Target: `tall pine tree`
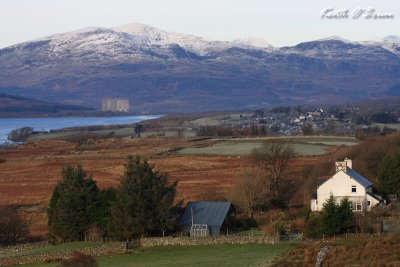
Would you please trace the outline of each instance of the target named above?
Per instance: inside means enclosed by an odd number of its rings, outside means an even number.
[[[75,168],[69,165],[62,169],[62,179],[56,186],[53,192],[48,213],[48,219],[49,233],[52,237],[63,240],[69,240],[82,238],[86,230],[96,221],[97,205],[99,202],[99,190],[95,182],[91,177],[87,177],[82,167],[78,166]]]
[[[173,219],[172,214],[177,181],[168,186],[168,175],[160,173],[146,160],[142,160],[139,156],[128,156],[125,166],[125,171],[118,189],[116,199],[111,208],[112,221],[114,236],[123,240],[133,238],[142,238],[145,234],[149,234],[156,231],[165,230],[171,227]]]
[[[383,196],[387,198],[387,196],[391,194],[395,194],[400,195],[400,152],[395,152],[385,156],[382,162],[379,167],[378,174],[378,182],[377,186],[379,191]]]
[[[354,215],[352,210],[351,203],[347,197],[341,200],[340,204],[337,204],[335,198],[331,195],[329,199],[323,204],[323,208],[321,212],[321,217],[322,233],[329,235],[334,235],[344,233],[348,230],[352,229],[354,226]]]

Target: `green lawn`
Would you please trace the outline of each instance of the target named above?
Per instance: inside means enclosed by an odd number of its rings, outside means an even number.
[[[131,254],[120,254],[100,257],[96,258],[99,266],[117,266],[121,267],[134,266],[147,266],[151,267],[173,266],[267,266],[281,254],[295,247],[288,243],[274,244],[276,245],[246,244],[241,245],[235,244],[200,246],[175,246],[163,247],[147,248],[140,252],[135,252]],[[25,265],[34,267],[45,266],[57,266],[56,262],[51,264],[47,264]]]

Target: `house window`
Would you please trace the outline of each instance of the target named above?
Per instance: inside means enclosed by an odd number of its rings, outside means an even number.
[[[369,201],[367,203],[369,207],[371,204],[371,202]]]
[[[357,192],[356,186],[354,184],[351,189],[352,191],[350,192],[354,193]]]
[[[357,203],[356,206],[356,210],[358,211],[362,211],[362,203]]]

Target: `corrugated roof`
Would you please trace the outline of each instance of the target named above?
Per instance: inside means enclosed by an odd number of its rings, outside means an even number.
[[[372,183],[367,179],[360,174],[353,170],[354,169],[348,168],[346,173],[358,182],[365,187],[369,187],[372,186]]]
[[[234,211],[234,208],[231,202],[218,202],[207,201],[203,202],[189,202],[186,208],[184,213],[181,218],[178,225],[183,226],[192,226],[192,209],[193,211],[193,218],[194,224],[205,224],[209,226],[222,226],[225,219],[228,214],[231,207]]]

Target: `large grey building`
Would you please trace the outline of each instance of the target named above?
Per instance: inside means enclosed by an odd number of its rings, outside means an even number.
[[[102,111],[122,112],[129,112],[130,108],[129,101],[128,99],[120,98],[105,98],[103,99],[102,100]]]

